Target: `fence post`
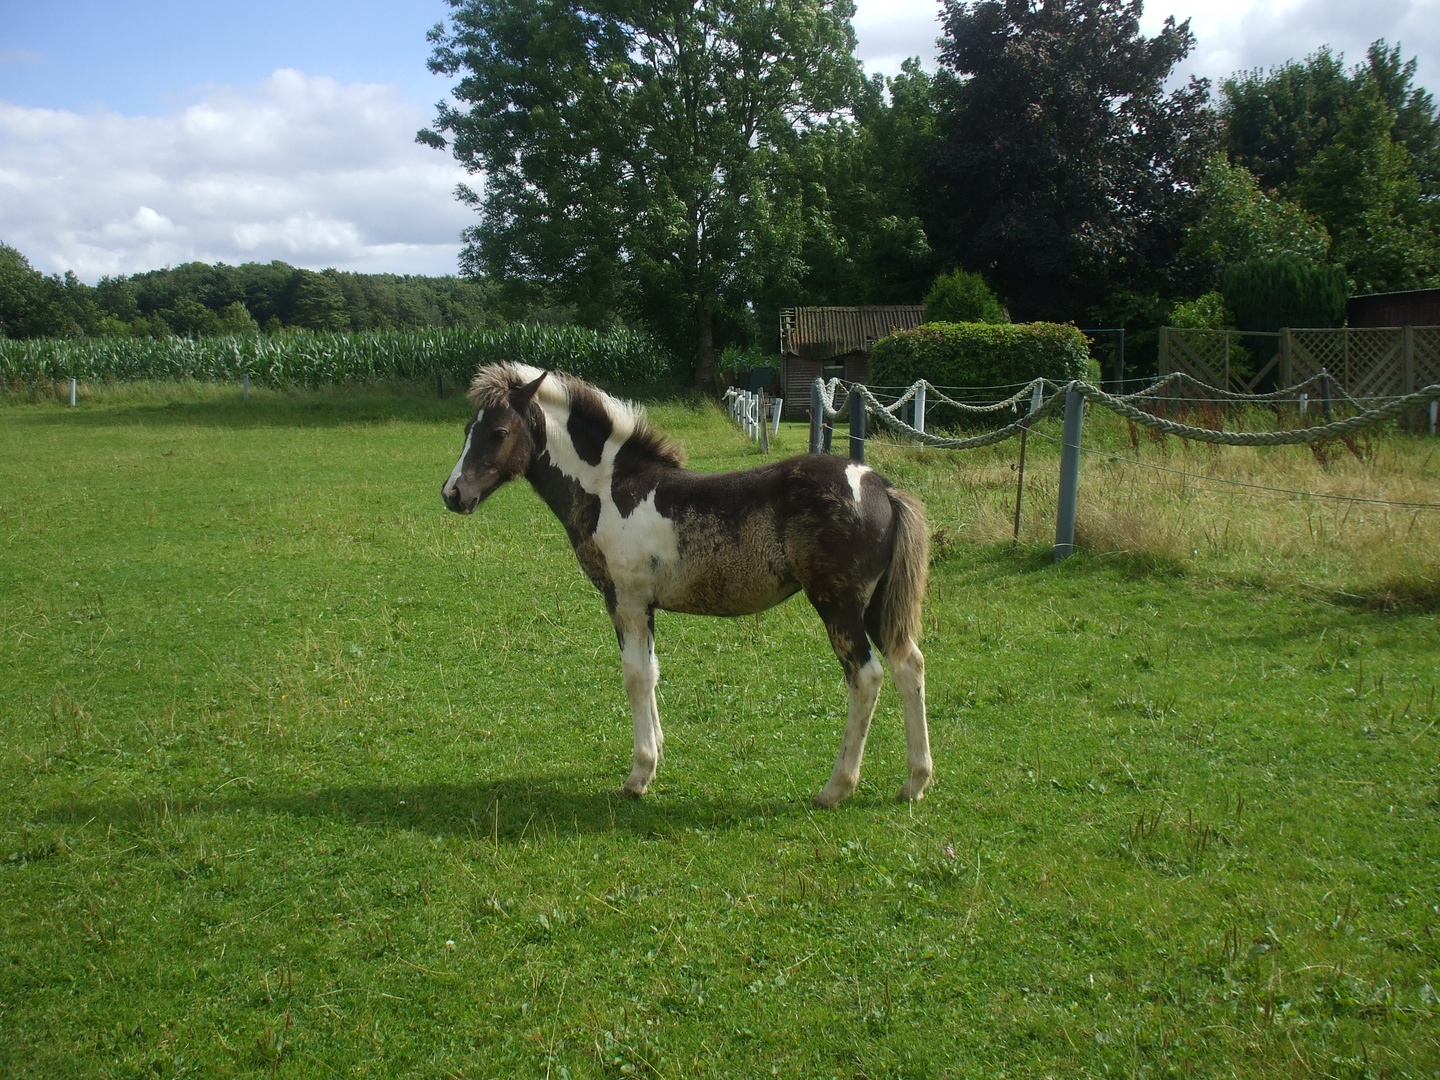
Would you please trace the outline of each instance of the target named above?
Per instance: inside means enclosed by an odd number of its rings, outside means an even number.
[[[865,403],[858,391],[858,384],[851,386],[849,405],[850,434],[849,439],[849,456],[854,461],[863,463],[865,455],[866,409]]]
[[[1291,367],[1291,340],[1289,327],[1280,327],[1279,347],[1280,383],[1282,388],[1288,387],[1292,384]]]
[[[70,398],[69,403],[71,407],[76,407],[76,378],[72,377],[70,380]]]
[[[1169,364],[1170,355],[1169,342],[1169,327],[1162,326],[1158,330],[1158,346],[1157,371],[1160,376],[1169,375],[1171,370]]]
[[[247,371],[243,376],[243,400],[248,402],[250,383],[250,376]]]
[[[1074,549],[1074,533],[1078,492],[1078,476],[1083,415],[1084,395],[1075,390],[1073,381],[1066,393],[1063,432],[1056,534],[1053,558],[1057,562],[1070,557]]]
[[[1437,412],[1440,412],[1440,402],[1435,401],[1431,401],[1429,408],[1429,435],[1436,435],[1437,421]]]
[[[926,382],[922,379],[916,387],[916,391],[913,401],[913,421],[912,426],[918,431],[924,434],[925,428],[926,394]]]
[[[1409,394],[1415,391],[1415,378],[1413,348],[1413,325],[1405,325],[1402,329],[1402,394]],[[1405,426],[1409,429],[1419,425],[1414,422],[1418,420],[1418,414],[1412,411],[1405,417]]]
[[[773,420],[772,437],[778,436],[778,432],[784,403],[784,398],[774,398],[772,410]]]
[[[1330,378],[1328,371],[1322,370],[1321,377],[1321,383],[1323,399],[1323,408],[1325,417],[1327,423],[1333,422],[1333,413],[1331,397]]]
[[[1124,395],[1125,370],[1125,331],[1122,326],[1119,331],[1117,370],[1117,378],[1115,391],[1116,395]]]
[[[436,373],[436,389],[437,399],[443,399],[443,369],[437,366]]]
[[[828,454],[832,452],[833,432],[833,420],[826,414],[822,412],[822,433],[821,452]],[[833,408],[833,402],[830,398],[827,385],[825,396],[829,407]]]
[[[811,454],[820,452],[821,438],[821,431],[823,420],[823,415],[821,401],[821,389],[818,382],[812,382],[810,396],[810,427],[809,450]]]
[[[758,395],[759,440],[762,453],[768,455],[769,451],[769,418],[767,414],[769,394],[762,388]]]

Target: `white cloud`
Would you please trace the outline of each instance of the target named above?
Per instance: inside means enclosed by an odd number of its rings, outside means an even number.
[[[1440,90],[1440,0],[1236,0],[1147,0],[1141,23],[1143,32],[1152,36],[1159,31],[1167,14],[1173,13],[1179,22],[1188,17],[1198,40],[1195,51],[1182,65],[1183,73],[1209,77],[1217,83],[1235,72],[1302,59],[1326,43],[1344,54],[1348,63],[1361,61],[1370,42],[1383,37],[1391,45],[1402,44],[1404,57],[1419,59],[1417,84]],[[938,0],[858,0],[855,20],[859,55],[868,69],[894,75],[905,57],[919,55],[927,69],[934,70],[941,6]]]
[[[473,213],[457,203],[451,192],[465,174],[448,155],[413,143],[414,131],[429,121],[428,113],[400,98],[394,86],[351,84],[282,69],[252,88],[207,87],[194,103],[169,115],[129,117],[105,110],[86,114],[0,104],[0,237],[46,271],[73,269],[85,280],[196,260],[230,262],[284,260],[302,267],[433,273],[455,272],[459,230],[473,221]]]

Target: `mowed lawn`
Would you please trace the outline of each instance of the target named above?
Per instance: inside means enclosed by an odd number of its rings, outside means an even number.
[[[712,1077],[1435,1076],[1440,1068],[1439,638],[1433,605],[1364,605],[1337,592],[1188,564],[1083,554],[1057,567],[1033,536],[1020,549],[970,540],[943,492],[983,465],[1004,508],[1014,444],[975,458],[878,450],[927,500],[941,534],[927,611],[926,651],[936,782],[921,805],[896,804],[905,756],[898,697],[886,683],[857,797],[835,812],[809,808],[837,752],[846,699],[838,665],[803,597],[754,619],[657,618],[667,758],[646,800],[617,797],[630,760],[630,723],[613,632],[555,521],[522,481],[466,519],[444,512],[438,491],[460,448],[464,403],[404,393],[268,394],[190,388],[171,403],[136,392],[81,403],[0,406],[0,1068],[4,1076]],[[651,409],[706,471],[759,463],[759,454],[712,408],[678,404]],[[1028,465],[1038,484],[1055,473],[1054,444],[1034,438]],[[799,426],[781,431],[781,451],[802,448]]]

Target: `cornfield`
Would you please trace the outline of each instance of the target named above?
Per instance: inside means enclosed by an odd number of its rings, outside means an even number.
[[[75,378],[90,381],[172,380],[239,381],[246,373],[258,384],[279,387],[400,380],[429,380],[440,374],[465,384],[479,365],[501,361],[522,362],[603,382],[633,384],[660,379],[670,366],[659,346],[644,334],[620,330],[599,332],[573,326],[516,325],[496,330],[459,329],[343,334],[286,333],[282,335],[214,338],[0,340],[0,386]]]

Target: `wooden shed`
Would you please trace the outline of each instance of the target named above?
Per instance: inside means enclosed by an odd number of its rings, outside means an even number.
[[[1346,304],[1347,324],[1351,327],[1379,327],[1432,326],[1440,325],[1440,288],[1431,288],[1350,297]]]
[[[814,379],[838,377],[847,381],[864,382],[868,380],[870,355],[874,342],[895,330],[912,329],[923,321],[923,305],[890,305],[884,306],[785,308],[780,313],[781,377],[785,402],[784,415],[788,418],[803,418],[809,410],[810,388]]]

